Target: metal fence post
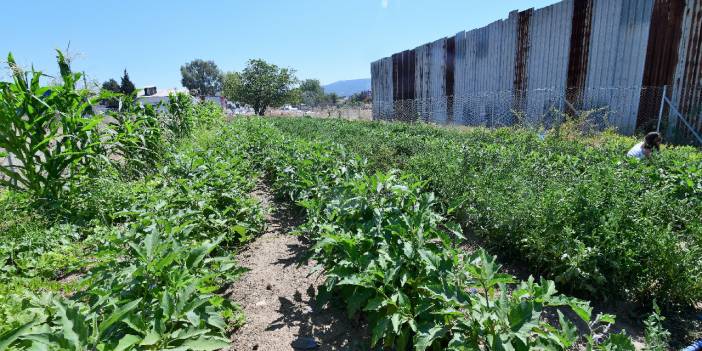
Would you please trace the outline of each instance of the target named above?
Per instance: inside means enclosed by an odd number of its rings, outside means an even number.
[[[667,89],[667,85],[664,85],[663,88],[662,96],[660,104],[659,113],[657,124],[656,132],[660,132],[660,128],[662,119],[662,116],[664,111],[664,107],[666,100]]]

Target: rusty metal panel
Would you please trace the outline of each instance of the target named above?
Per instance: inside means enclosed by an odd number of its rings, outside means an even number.
[[[573,13],[571,25],[571,34],[569,55],[568,62],[568,74],[566,88],[566,100],[570,105],[565,107],[569,113],[576,113],[574,109],[578,109],[582,107],[582,95],[585,87],[586,79],[592,20],[592,14],[593,0],[574,0],[573,7]]]
[[[445,90],[444,94],[447,99],[446,103],[447,115],[447,123],[453,123],[454,115],[454,108],[453,104],[454,98],[455,62],[455,52],[456,46],[455,37],[450,37],[446,39],[446,50],[445,55],[446,59],[444,75],[444,86]]]
[[[533,122],[543,122],[544,117],[548,117],[553,109],[562,110],[568,73],[568,60],[570,49],[570,42],[573,11],[573,0],[566,0],[534,11],[529,25],[529,51],[527,60],[526,107],[527,120]]]
[[[634,132],[640,99],[640,88],[642,84],[650,24],[654,0],[623,0],[619,1],[601,0],[593,0],[592,32],[590,39],[584,108],[602,108],[608,111],[606,117],[608,122],[617,128],[621,133],[630,134]],[[612,90],[602,89],[604,87],[618,88],[617,94],[612,94]]]
[[[515,60],[513,87],[513,109],[520,111],[524,111],[525,101],[525,95],[527,83],[527,66],[529,50],[529,42],[530,24],[533,13],[533,8],[518,13],[517,36]]]
[[[687,0],[685,5],[678,56],[679,57],[675,73],[672,100],[687,120],[698,132],[702,132],[702,0]],[[690,132],[678,121],[673,121],[669,127],[669,136],[673,136],[673,131],[678,130],[681,138],[687,137]]]
[[[676,67],[678,60],[678,51],[682,30],[682,22],[685,5],[684,0],[655,0],[653,7],[647,47],[646,58],[642,81],[642,85],[646,87],[661,87],[665,85],[672,86]],[[643,131],[653,130],[656,126],[658,112],[660,108],[661,98],[660,94],[641,94],[636,124],[636,129]]]

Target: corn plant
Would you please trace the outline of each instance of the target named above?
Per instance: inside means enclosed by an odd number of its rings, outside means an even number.
[[[140,175],[154,171],[165,152],[165,138],[160,118],[152,105],[142,106],[136,103],[135,96],[120,96],[121,106],[120,111],[109,113],[113,120],[109,125],[110,137],[106,143],[109,154],[117,161],[125,173]]]
[[[168,117],[166,124],[167,127],[176,138],[182,138],[189,135],[192,131],[194,120],[193,101],[191,95],[184,93],[177,93],[175,94],[169,94],[168,104],[167,102]]]
[[[76,84],[81,77],[81,73],[73,73],[62,51],[57,51],[57,58],[63,85],[51,86],[42,86],[40,81],[44,74],[33,69],[29,72],[22,71],[16,63],[12,55],[8,54],[8,63],[12,71],[13,81],[9,83],[0,83],[0,148],[16,161],[11,165],[0,165],[0,173],[5,176],[0,179],[0,184],[21,190],[26,190],[40,198],[57,198],[64,183],[78,172],[74,167],[93,153],[96,146],[100,144],[97,127],[101,120],[99,117],[91,116],[92,106],[99,98],[89,96],[89,91],[76,89]]]

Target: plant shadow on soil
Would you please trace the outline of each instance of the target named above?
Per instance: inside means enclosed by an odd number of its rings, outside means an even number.
[[[238,253],[240,264],[249,270],[228,291],[229,297],[243,308],[247,323],[232,335],[232,350],[295,350],[291,343],[301,338],[313,338],[320,345],[316,350],[367,350],[368,340],[365,326],[361,321],[348,319],[344,309],[332,302],[322,306],[318,302],[318,289],[324,280],[323,276],[313,271],[314,263],[303,261],[312,244],[308,238],[295,232],[295,228],[303,223],[304,215],[286,201],[274,198],[268,184],[260,184],[252,194],[267,210],[267,227],[264,233]]]

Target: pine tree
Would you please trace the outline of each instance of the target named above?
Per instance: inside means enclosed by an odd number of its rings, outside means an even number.
[[[135,86],[131,81],[125,68],[123,77],[121,79],[121,85],[120,89],[121,93],[125,94],[126,95],[130,95],[136,90]]]

